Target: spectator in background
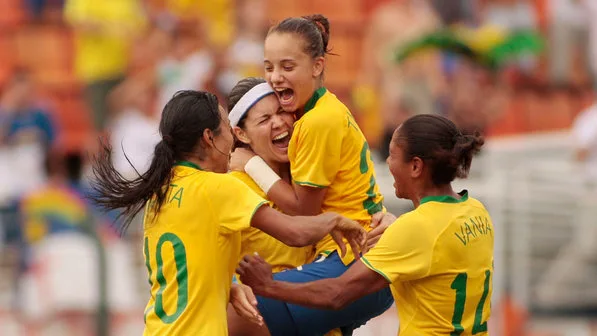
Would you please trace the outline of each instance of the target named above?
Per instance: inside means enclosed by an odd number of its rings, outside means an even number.
[[[179,18],[184,21],[191,20],[199,20],[204,22],[206,42],[215,53],[218,53],[231,43],[235,28],[234,22],[235,4],[235,0],[211,0],[207,1],[191,0],[166,0],[164,8],[168,15]]]
[[[509,95],[509,91],[505,81],[506,73],[501,70],[494,72],[484,67],[469,60],[461,59],[456,62],[452,71],[448,78],[449,82],[449,93],[445,103],[445,114],[449,118],[466,134],[473,134],[477,132],[485,133],[489,125],[500,116],[508,100]]]
[[[585,4],[589,4],[595,0],[550,0],[550,19],[549,34],[550,46],[548,63],[550,79],[554,84],[561,85],[572,85],[574,81],[571,70],[573,63],[575,53],[579,51],[586,63],[589,57],[588,44],[588,23],[595,20],[588,15],[591,12],[586,10]]]
[[[499,29],[503,29],[507,32],[526,31],[533,31],[537,30],[538,24],[538,19],[533,4],[528,1],[518,0],[496,0],[487,4],[483,12],[482,25],[493,26]],[[517,60],[513,64],[513,68],[526,74],[530,74],[535,68],[537,60],[535,55],[531,54],[527,55],[520,55]]]
[[[37,20],[41,18],[44,13],[44,11],[48,6],[56,8],[60,8],[64,5],[64,0],[25,0],[26,5],[33,19]]]
[[[45,154],[55,143],[57,131],[49,111],[35,99],[35,92],[29,74],[25,71],[19,70],[12,77],[6,85],[0,96],[0,160],[2,168],[0,172],[0,199],[11,200],[17,197],[22,193],[30,190],[40,185],[44,181],[43,164],[43,158]]]
[[[535,30],[537,27],[537,18],[533,4],[528,1],[520,0],[495,0],[488,3],[485,8],[482,17],[483,24],[493,25],[498,26],[509,31],[526,30]]]
[[[161,139],[158,131],[159,119],[155,118],[151,103],[152,89],[144,82],[132,79],[128,79],[113,91],[110,97],[110,102],[117,114],[110,125],[110,140],[113,150],[113,158],[114,167],[124,176],[128,178],[135,178],[144,173],[148,169],[155,146]]]
[[[444,0],[430,0],[442,21],[445,25],[460,24],[460,23],[473,24],[477,20],[476,6],[477,0],[454,0],[448,2]]]
[[[584,0],[585,8],[588,16],[593,19],[589,21],[589,46],[590,50],[589,55],[589,66],[591,71],[593,84],[597,90],[597,20],[594,19],[597,17],[597,1],[589,0]]]
[[[218,79],[218,89],[223,93],[228,94],[240,79],[251,77],[261,77],[263,73],[264,42],[268,27],[266,1],[264,0],[237,0],[236,31],[236,36],[229,47],[225,59],[224,69]]]
[[[47,176],[47,181],[44,186],[22,196],[18,207],[22,233],[20,281],[17,282],[19,297],[17,301],[18,307],[28,322],[38,321],[39,327],[44,328],[46,321],[59,320],[71,325],[80,323],[83,319],[89,324],[92,320],[93,308],[88,299],[95,289],[91,287],[89,275],[91,271],[87,265],[92,257],[89,246],[91,245],[85,235],[92,230],[92,220],[90,211],[79,190],[79,182],[81,171],[81,155],[51,151],[45,156],[45,165]],[[44,243],[48,241],[60,241],[62,249],[70,253],[61,253],[62,262],[57,263],[55,249],[45,249]],[[78,278],[76,287],[68,280]]]
[[[106,272],[107,288],[106,298],[112,312],[126,311],[132,309],[137,302],[134,280],[131,251],[127,249],[110,228],[104,218],[98,215],[86,198],[88,192],[81,179],[83,160],[81,153],[52,150],[46,157],[47,183],[42,187],[24,195],[21,199],[18,207],[22,229],[22,246],[21,271],[19,284],[19,307],[26,320],[43,329],[57,321],[66,323],[69,330],[66,334],[75,335],[87,334],[95,321],[100,299],[100,272]],[[97,240],[103,248],[107,258],[107,271],[100,271]]]
[[[572,129],[572,133],[574,144],[576,160],[585,167],[586,180],[593,186],[597,186],[597,102],[591,106],[580,113],[575,120]]]
[[[437,29],[441,24],[440,19],[427,1],[409,0],[393,0],[381,4],[373,11],[364,40],[361,72],[358,85],[353,92],[353,99],[358,109],[363,115],[359,120],[372,147],[381,143],[389,143],[394,130],[404,119],[404,115],[398,113],[403,100],[408,101],[409,109],[413,114],[436,113],[436,100],[444,88],[440,52],[423,53],[399,65],[394,63],[392,57],[388,57],[399,46]],[[381,153],[382,159],[387,158],[387,153]]]
[[[161,116],[162,109],[177,91],[182,90],[206,90],[206,86],[211,82],[214,75],[214,61],[212,55],[206,46],[203,31],[197,21],[192,20],[190,21],[181,21],[175,27],[172,34],[170,53],[166,58],[158,63],[156,69],[156,73],[158,89],[157,116]]]
[[[55,129],[49,113],[45,108],[36,104],[33,87],[29,74],[24,71],[17,71],[7,84],[0,97],[0,134],[1,144],[13,146],[21,144],[34,142],[40,144],[44,149],[48,149],[55,139]]]
[[[75,69],[78,76],[86,85],[85,91],[87,102],[93,114],[93,119],[96,130],[100,132],[104,130],[109,113],[107,98],[110,91],[122,81],[126,73],[129,61],[130,48],[133,40],[142,30],[145,24],[145,18],[142,5],[139,0],[103,0],[99,1],[79,0],[67,0],[64,11],[66,21],[72,25],[75,35]]]

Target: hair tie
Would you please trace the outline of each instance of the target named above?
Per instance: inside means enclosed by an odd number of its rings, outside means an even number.
[[[463,135],[461,132],[457,132],[454,136],[453,138],[453,142],[456,144],[457,143],[462,139]]]
[[[324,25],[321,22],[317,21],[312,21],[318,28],[322,34],[325,34],[326,30]]]
[[[173,140],[171,136],[169,135],[163,135],[162,140],[163,138],[163,140],[168,146],[172,146],[173,144]]]

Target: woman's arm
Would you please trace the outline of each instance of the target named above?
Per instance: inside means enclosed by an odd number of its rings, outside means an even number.
[[[280,180],[275,183],[267,193],[267,197],[271,200],[285,213],[292,215],[301,215],[305,216],[310,215],[316,215],[320,213],[324,198],[328,188],[315,187],[291,184],[283,180]]]
[[[346,253],[346,248],[343,242],[343,238],[347,239],[351,247],[354,254],[358,258],[366,242],[367,234],[361,225],[356,222],[339,215],[335,213],[329,212],[315,216],[289,216],[279,212],[267,206],[261,206],[255,213],[251,220],[251,226],[255,227],[281,241],[287,245],[295,247],[299,247],[311,245],[317,242],[329,233],[340,247],[342,256]]]
[[[362,297],[388,286],[388,281],[381,275],[365,266],[362,261],[358,260],[344,274],[337,278],[332,278],[304,283],[292,283],[272,280],[271,266],[258,256],[245,256],[236,271],[240,276],[242,282],[251,287],[256,294],[282,301],[320,309],[340,310],[356,300]]]
[[[230,162],[230,170],[245,171],[267,195],[267,198],[273,202],[284,213],[294,216],[298,215],[309,216],[320,214],[327,188],[319,186],[300,185],[293,183],[289,183],[281,178],[268,166],[266,162],[249,149],[241,148],[237,148],[232,154]]]

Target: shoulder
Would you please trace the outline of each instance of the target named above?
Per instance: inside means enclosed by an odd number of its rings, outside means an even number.
[[[350,113],[347,107],[331,92],[327,91],[319,100],[313,109],[304,114],[298,122],[298,124],[307,125],[310,127],[324,126],[326,127],[331,124],[336,125],[339,123],[346,121]]]
[[[392,225],[391,223],[389,231],[391,227],[394,233],[398,231],[402,232],[412,230],[418,230],[422,229],[422,225],[426,222],[424,216],[416,209],[409,212],[403,214],[398,217]]]
[[[484,212],[487,212],[487,210],[485,206],[482,202],[475,198],[470,197],[469,200],[469,202],[470,206],[478,209]]]
[[[206,180],[210,183],[216,184],[221,186],[232,187],[246,187],[246,184],[242,182],[237,176],[234,176],[230,173],[222,173],[206,172]]]
[[[433,240],[437,237],[438,231],[438,220],[442,220],[434,215],[434,209],[430,213],[430,208],[425,204],[424,204],[411,211],[400,216],[391,226],[391,227],[395,226],[397,231],[400,231],[400,236],[406,239],[425,240]]]
[[[207,190],[211,193],[219,191],[218,188],[227,187],[236,187],[239,185],[244,186],[244,184],[234,177],[227,174],[218,173],[200,170],[183,166],[176,166],[174,169],[174,177],[171,183],[186,186],[192,186],[199,187],[199,189]]]
[[[260,196],[265,197],[265,194],[255,182],[247,173],[238,171],[232,171],[227,174],[235,178],[259,194]]]

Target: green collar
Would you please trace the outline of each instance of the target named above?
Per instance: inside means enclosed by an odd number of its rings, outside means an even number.
[[[421,199],[420,204],[424,204],[425,203],[430,202],[453,203],[460,203],[464,202],[468,200],[468,190],[464,190],[459,193],[458,194],[462,197],[459,199],[457,199],[451,196],[446,195],[438,196],[428,196]]]
[[[192,168],[203,171],[203,169],[198,165],[192,162],[186,161],[179,161],[175,163],[175,166],[182,166]]]
[[[315,106],[317,102],[327,91],[328,90],[324,87],[320,87],[322,88],[317,89],[312,96],[305,105],[304,109],[304,113],[306,113],[315,107]]]

